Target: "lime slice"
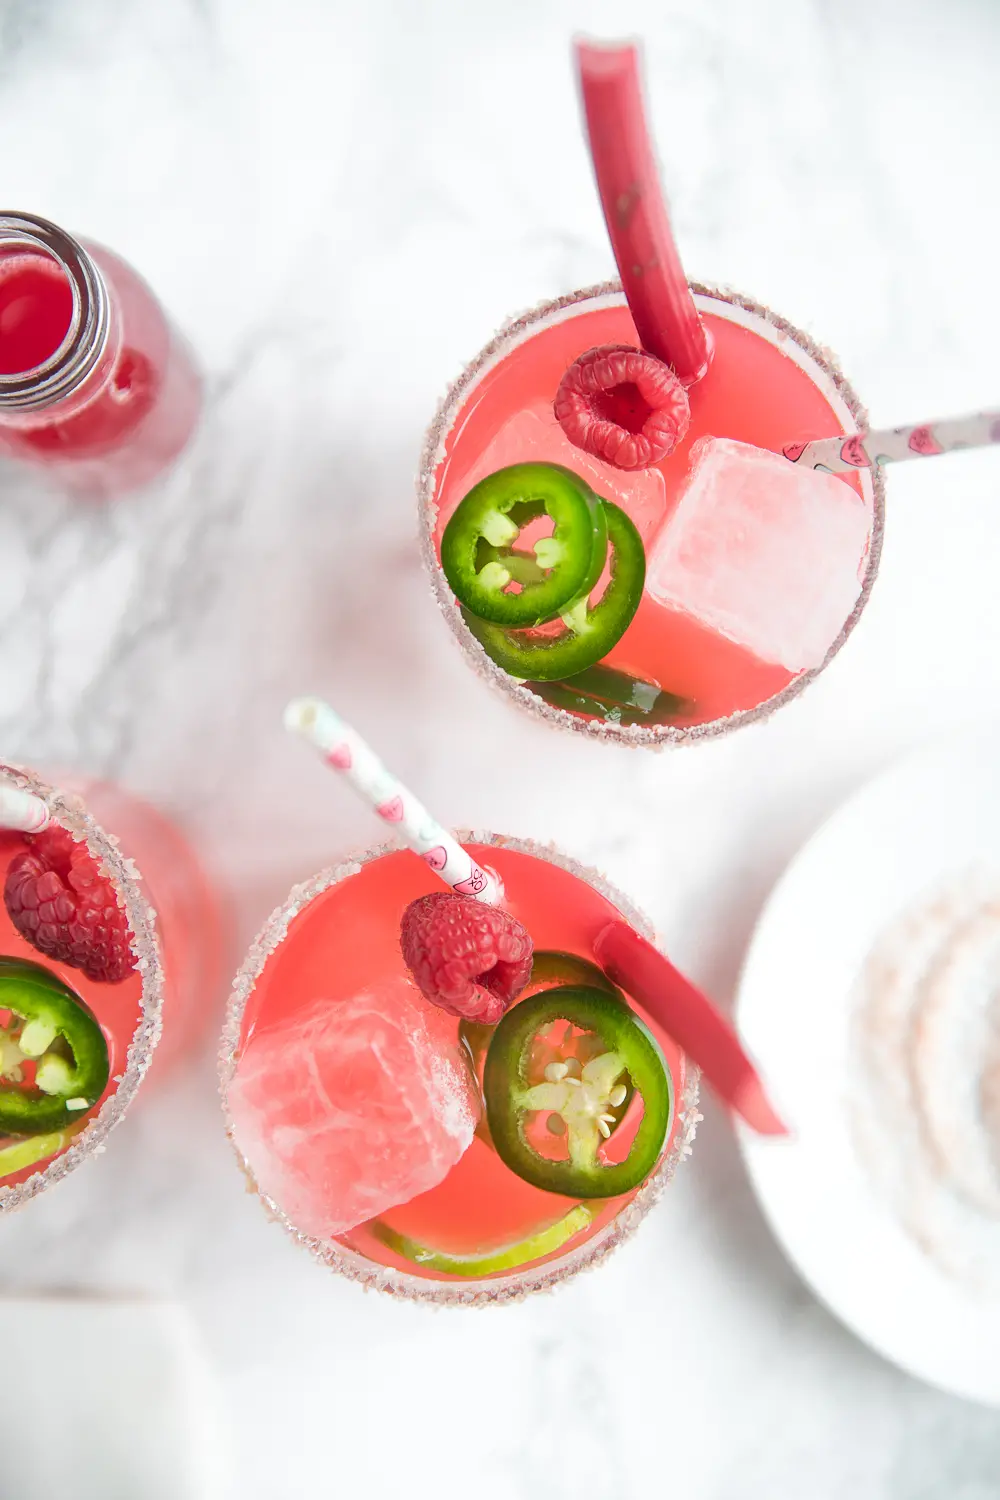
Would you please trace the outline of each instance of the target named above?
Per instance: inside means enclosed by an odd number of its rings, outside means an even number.
[[[0,1180],[57,1153],[69,1144],[75,1132],[68,1130],[40,1135],[14,1142],[6,1146],[0,1147]]]
[[[542,1258],[561,1248],[566,1242],[590,1226],[596,1211],[585,1204],[577,1204],[556,1222],[518,1242],[473,1255],[455,1255],[425,1246],[397,1232],[380,1220],[373,1220],[369,1227],[377,1239],[396,1254],[423,1268],[454,1276],[477,1278],[516,1268]]]

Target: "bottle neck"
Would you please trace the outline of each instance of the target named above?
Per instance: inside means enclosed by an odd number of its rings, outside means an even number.
[[[111,325],[111,307],[107,285],[92,257],[79,242],[44,218],[15,212],[0,212],[0,266],[4,259],[22,256],[43,256],[58,265],[72,292],[72,310],[68,327],[60,345],[41,363],[29,370],[0,375],[0,412],[29,412],[48,407],[73,395],[100,364],[107,348]]]

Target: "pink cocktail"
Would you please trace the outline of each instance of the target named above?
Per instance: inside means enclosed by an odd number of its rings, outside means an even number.
[[[52,1129],[0,1132],[0,1211],[16,1208],[73,1169],[97,1149],[125,1113],[150,1066],[157,1075],[191,1047],[211,1017],[221,970],[221,925],[217,902],[193,853],[175,828],[158,811],[105,782],[82,783],[75,790],[57,789],[22,769],[0,765],[0,789],[25,790],[45,803],[51,820],[44,831],[32,835],[0,827],[0,1010],[3,1077],[0,1082],[9,1109],[10,1094],[26,1093],[25,1125],[32,1127],[31,1107],[49,1110],[50,1100],[35,1084],[36,1069],[48,1058],[73,1061],[63,1040],[54,1035],[40,1051],[24,1042],[24,1017],[17,1010],[19,986],[24,979],[35,992],[50,990],[64,1010],[79,1006],[102,1036],[107,1055],[106,1080],[97,1098],[80,1101],[72,1118]],[[101,934],[91,934],[91,924],[123,934],[124,960],[109,971],[101,962]],[[89,895],[94,877],[101,879],[102,901],[78,900]],[[73,933],[77,951],[68,954],[69,932]],[[22,883],[26,860],[30,861],[27,887]],[[39,934],[39,920],[54,924]]]
[[[801,476],[779,454],[790,432],[808,438],[858,431],[865,417],[854,391],[810,338],[751,300],[694,286],[695,301],[713,335],[715,350],[710,372],[690,391],[691,428],[669,457],[637,473],[618,470],[571,445],[552,412],[555,393],[567,366],[594,345],[638,342],[621,289],[612,282],[548,303],[517,320],[483,350],[449,394],[428,437],[419,486],[425,555],[441,610],[477,669],[521,705],[557,725],[639,744],[681,742],[723,732],[772,711],[801,691],[842,645],[864,607],[877,570],[883,519],[883,487],[878,470],[836,478],[858,539],[855,573],[836,579],[836,596],[804,642],[797,640],[801,610],[784,640],[779,607],[753,618],[759,590],[766,605],[776,601],[764,577],[747,576],[736,561],[714,591],[703,580],[727,567],[728,527],[739,528],[738,498],[705,514],[704,531],[679,544],[704,550],[704,565],[675,573],[673,599],[654,593],[657,549],[669,547],[670,526],[692,471],[692,450],[701,438],[731,439],[775,454],[794,480]],[[638,611],[601,663],[674,699],[663,722],[647,722],[642,712],[578,711],[566,693],[519,682],[495,663],[472,635],[440,566],[440,536],[461,500],[482,479],[505,466],[531,462],[558,464],[579,473],[598,494],[617,503],[634,522],[646,551],[647,580]],[[781,537],[781,515],[758,511],[749,518],[762,529],[761,567],[775,569],[774,588],[788,590],[822,556],[823,534],[809,533],[810,553],[797,563],[795,533]],[[805,586],[822,592],[825,579],[804,577]],[[745,608],[737,592],[742,584],[752,592]]]
[[[507,912],[522,923],[534,942],[533,978],[506,1014],[502,1026],[544,996],[584,994],[627,1015],[629,1006],[654,1036],[664,1063],[663,1138],[642,1182],[617,1195],[585,1197],[540,1186],[513,1171],[492,1136],[479,1099],[485,1073],[487,1100],[500,1031],[467,1023],[430,1005],[413,982],[400,949],[400,918],[414,899],[442,889],[431,869],[411,852],[388,846],[324,872],[295,890],[260,932],[236,980],[222,1052],[223,1090],[229,1129],[245,1169],[268,1209],[326,1265],[368,1285],[428,1301],[498,1302],[552,1284],[602,1257],[636,1227],[689,1148],[696,1120],[697,1072],[671,1039],[623,995],[607,1001],[608,983],[594,963],[594,941],[609,921],[623,917],[643,932],[649,924],[628,901],[594,873],[547,848],[500,836],[477,834],[465,842],[472,859],[500,876]],[[555,1079],[553,1101],[538,1096],[528,1129],[549,1141],[540,1150],[566,1158],[565,1130],[557,1112],[558,1091],[573,1074],[590,1088],[579,1028],[559,1020],[537,1063],[539,1080]],[[606,1145],[611,1161],[627,1159],[653,1101],[609,1087],[610,1108],[626,1110]]]
[[[124,260],[102,246],[80,242],[46,220],[21,213],[0,213],[0,456],[42,467],[71,491],[104,498],[139,487],[162,473],[179,456],[194,431],[201,405],[201,382],[185,343],[169,323],[149,287]]]
[[[426,440],[419,481],[423,553],[442,611],[477,670],[523,707],[555,725],[622,742],[654,746],[716,735],[769,713],[802,690],[842,646],[867,601],[877,571],[883,524],[883,484],[877,467],[835,475],[790,462],[814,438],[852,437],[865,426],[865,412],[829,356],[810,337],[752,299],[684,280],[663,208],[640,104],[635,48],[580,48],[578,52],[595,167],[609,232],[623,278],[557,298],[515,320],[482,350],[448,394]]]

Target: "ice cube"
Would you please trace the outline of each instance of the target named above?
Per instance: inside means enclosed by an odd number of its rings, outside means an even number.
[[[454,1039],[454,1022],[429,1005],[402,975],[368,991],[343,1000],[317,999],[285,1022],[252,1034],[227,1093],[235,1138],[260,1187],[302,1232],[327,1240],[439,1184],[470,1145],[479,1113],[478,1097]]]
[[[798,467],[780,456],[738,441],[705,437],[691,447],[692,466],[675,507],[653,541],[648,557],[646,589],[660,603],[683,611],[753,652],[759,658],[796,672],[820,665],[858,599],[871,526],[869,510],[850,484],[828,473]]]
[[[551,403],[540,401],[523,409],[508,420],[468,469],[458,473],[454,488],[455,504],[478,482],[500,468],[523,462],[547,462],[559,464],[577,473],[598,495],[619,505],[632,519],[644,541],[650,537],[662,521],[666,508],[666,492],[663,478],[658,469],[628,471],[617,470],[571,443],[555,418]]]

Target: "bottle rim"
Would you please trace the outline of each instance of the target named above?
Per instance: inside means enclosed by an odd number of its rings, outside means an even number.
[[[41,254],[58,263],[70,284],[73,305],[69,326],[61,343],[45,361],[30,370],[0,375],[0,410],[28,411],[51,406],[78,390],[102,360],[108,345],[112,320],[108,288],[95,261],[79,241],[53,223],[41,217],[17,211],[0,211],[0,258],[20,253]]]

